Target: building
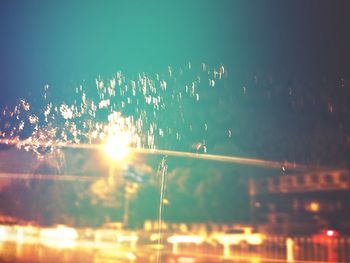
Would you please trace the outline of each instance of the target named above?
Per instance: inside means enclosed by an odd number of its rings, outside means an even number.
[[[327,170],[300,174],[278,175],[274,175],[263,177],[250,178],[249,189],[253,218],[256,223],[263,223],[268,231],[288,234],[292,233],[299,234],[303,233],[314,232],[321,228],[334,227],[342,229],[350,229],[350,178],[348,170]]]

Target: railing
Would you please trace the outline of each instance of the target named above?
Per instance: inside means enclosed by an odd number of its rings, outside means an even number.
[[[296,255],[296,259],[301,260],[310,261],[333,262],[350,262],[350,237],[338,238],[326,238],[320,239],[316,241],[311,238],[299,237],[294,238],[294,254]]]
[[[244,243],[236,245],[211,244],[206,242],[197,245],[193,244],[177,244],[177,253],[184,253],[206,255],[210,256],[213,255],[219,256],[225,258],[258,258],[266,260],[279,260],[287,262],[350,262],[350,237],[342,238],[327,238],[315,240],[311,238],[303,237],[295,237],[291,238],[278,236],[268,236],[261,245],[257,245],[255,246]]]

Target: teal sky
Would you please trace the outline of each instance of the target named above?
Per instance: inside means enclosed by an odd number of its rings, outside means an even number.
[[[342,38],[346,28],[345,7],[342,3],[330,6],[322,2],[315,2],[294,1],[281,3],[277,1],[125,1],[6,1],[0,2],[0,57],[0,75],[1,89],[6,92],[1,101],[37,94],[44,84],[48,84],[55,90],[70,89],[85,79],[92,80],[99,74],[108,77],[118,70],[135,74],[141,71],[159,72],[169,65],[176,66],[187,62],[215,64],[222,63],[230,68],[231,72],[246,70],[253,72],[258,69],[271,70],[281,69],[298,71],[302,68],[308,70],[319,67],[318,61],[324,59],[336,69],[342,66],[346,60],[342,51],[349,41],[333,41]]]
[[[129,72],[135,74],[141,71],[152,71],[157,72],[164,69],[169,65],[177,65],[189,62],[215,62],[220,63],[239,43],[228,41],[233,36],[242,37],[238,25],[231,29],[232,21],[224,6],[195,2],[189,3],[185,2],[181,3],[168,1],[147,3],[143,1],[105,1],[97,3],[96,1],[75,1],[71,3],[36,1],[28,3],[2,3],[2,20],[1,32],[3,36],[1,52],[6,61],[2,63],[3,70],[1,75],[1,79],[16,89],[32,92],[45,84],[49,84],[55,89],[74,85],[85,79],[91,80],[100,74],[106,76],[110,76],[118,70]]]

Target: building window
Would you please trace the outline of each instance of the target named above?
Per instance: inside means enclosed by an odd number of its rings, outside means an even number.
[[[343,173],[339,175],[341,176],[339,178],[340,182],[344,182],[342,183],[348,182],[348,175]]]
[[[273,203],[268,203],[268,209],[271,213],[272,212],[276,210],[276,205]]]
[[[292,178],[288,177],[286,177],[285,180],[285,182],[287,186],[291,186],[292,184]]]
[[[342,202],[338,201],[336,204],[336,209],[340,211],[344,208],[343,207]]]
[[[273,179],[273,185],[277,187],[278,185],[279,187],[280,179],[277,177],[273,177],[272,181]]]
[[[304,177],[305,176],[299,176],[295,179],[297,179],[297,184],[300,185],[304,185],[305,182]]]
[[[324,179],[325,183],[330,184],[332,184],[334,182],[333,178],[330,174],[326,174],[328,175],[325,175]]]
[[[263,188],[267,188],[268,186],[268,180],[264,179],[266,180],[262,180],[261,183],[261,184]]]
[[[312,183],[318,184],[319,182],[319,178],[317,174],[313,174],[312,173],[311,178]]]

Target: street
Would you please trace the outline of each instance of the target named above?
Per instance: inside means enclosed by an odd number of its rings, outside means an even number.
[[[175,263],[213,263],[224,262],[259,263],[270,262],[268,261],[263,261],[256,257],[252,257],[251,259],[224,259],[220,256],[195,255],[183,254],[173,255],[170,251],[166,252],[162,252],[158,255],[157,251],[153,251],[150,249],[140,249],[133,252],[130,251],[126,248],[108,245],[98,248],[90,248],[86,246],[78,246],[70,248],[66,248],[62,249],[49,247],[38,244],[9,242],[0,243],[0,262],[29,262],[50,262],[71,263],[75,262],[98,263],[111,263],[115,262],[122,263],[127,262],[148,263],[152,262]]]

